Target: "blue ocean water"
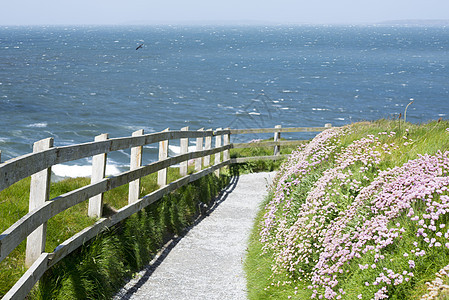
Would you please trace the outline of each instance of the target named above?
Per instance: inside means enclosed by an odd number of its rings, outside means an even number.
[[[54,137],[56,146],[92,141],[95,135],[108,132],[111,137],[129,136],[133,131],[143,128],[146,133],[189,126],[193,129],[227,127],[239,128],[284,126],[323,126],[326,122],[338,126],[357,121],[393,117],[404,111],[411,98],[415,101],[407,110],[407,120],[417,123],[448,116],[449,108],[449,27],[335,26],[257,27],[177,27],[173,26],[127,27],[48,27],[0,27],[0,148],[3,161],[32,151],[33,142],[50,136]],[[127,151],[110,155],[110,164],[120,166],[128,163]],[[145,149],[149,161],[156,159],[156,146],[150,146]],[[85,167],[88,161],[74,163]],[[143,48],[135,50],[142,42]]]

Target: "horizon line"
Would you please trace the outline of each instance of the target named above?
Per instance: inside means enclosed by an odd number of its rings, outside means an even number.
[[[400,19],[396,20],[388,20],[373,22],[281,22],[261,20],[206,20],[196,21],[192,20],[172,21],[168,20],[152,21],[147,21],[143,20],[115,23],[110,23],[106,22],[102,23],[38,23],[16,24],[0,24],[1,27],[40,26],[365,26],[392,25],[415,26],[445,26],[449,25],[449,19]]]

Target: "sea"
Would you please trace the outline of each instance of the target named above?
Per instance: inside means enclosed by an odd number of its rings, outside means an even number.
[[[33,142],[52,136],[56,147],[93,141],[96,135],[107,132],[111,138],[129,136],[133,131],[144,129],[145,133],[159,132],[167,128],[174,130],[189,126],[191,130],[229,127],[234,128],[323,126],[327,123],[338,126],[366,120],[404,118],[409,122],[422,123],[441,118],[447,119],[449,111],[449,26],[357,26],[304,25],[300,26],[62,26],[0,27],[0,146],[2,162],[32,152]],[[61,177],[89,176],[91,159],[81,160],[53,167],[54,176]],[[129,167],[129,150],[108,154],[108,173],[113,175]],[[144,164],[157,160],[157,145],[147,145],[144,150]],[[266,135],[233,136],[234,142],[271,137]],[[301,134],[283,134],[286,139],[311,138],[313,133]],[[173,155],[180,146],[175,143],[170,147]]]

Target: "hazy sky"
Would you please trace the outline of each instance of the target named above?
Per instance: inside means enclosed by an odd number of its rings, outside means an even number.
[[[235,23],[251,21],[262,23],[375,23],[390,20],[415,19],[449,19],[449,0],[68,0],[0,0],[0,25],[56,24],[114,24],[195,23],[205,23],[220,22]]]

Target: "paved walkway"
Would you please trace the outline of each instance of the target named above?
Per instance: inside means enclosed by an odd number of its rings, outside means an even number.
[[[242,175],[234,178],[230,185],[216,202],[209,215],[205,217],[189,230],[185,236],[168,243],[160,255],[156,258],[134,279],[130,281],[114,299],[221,299],[247,299],[245,274],[243,270],[243,262],[246,251],[247,243],[253,224],[253,220],[267,192],[267,187],[274,177],[275,172]]]

